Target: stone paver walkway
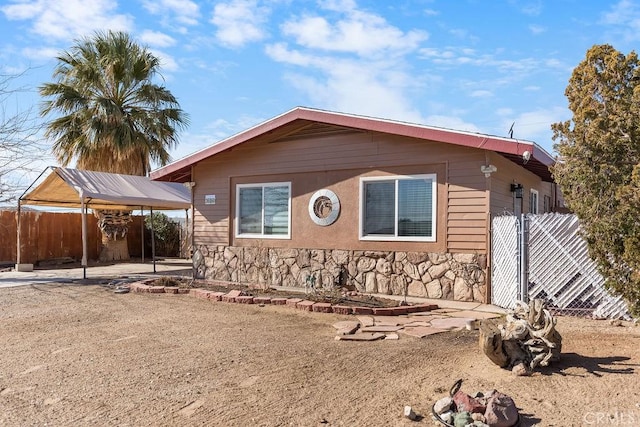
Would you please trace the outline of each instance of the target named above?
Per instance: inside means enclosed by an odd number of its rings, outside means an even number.
[[[348,322],[348,329],[346,322],[338,322],[333,325],[337,332],[335,340],[364,341],[370,341],[382,339],[398,340],[398,333],[415,337],[422,338],[435,334],[449,331],[466,329],[473,330],[477,328],[481,320],[499,317],[503,314],[494,312],[469,310],[463,307],[459,309],[451,308],[441,308],[427,312],[411,313],[407,315],[391,316],[357,316],[357,321]]]

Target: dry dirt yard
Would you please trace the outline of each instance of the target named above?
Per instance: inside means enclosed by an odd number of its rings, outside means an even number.
[[[640,425],[640,327],[612,327],[608,322],[561,317],[557,327],[564,337],[563,362],[531,377],[516,377],[492,364],[478,349],[478,331],[448,332],[419,339],[402,335],[398,341],[353,342],[335,341],[333,323],[348,317],[299,311],[284,307],[214,303],[185,295],[115,294],[108,286],[55,284],[0,289],[0,425],[5,426],[193,426],[390,426],[435,425],[429,414],[432,402],[445,395],[456,379],[463,378],[462,391],[496,389],[512,396],[523,414],[523,425],[562,426]],[[404,405],[411,405],[423,419],[414,422],[403,417]]]

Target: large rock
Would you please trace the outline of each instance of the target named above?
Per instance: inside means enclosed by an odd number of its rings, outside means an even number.
[[[426,284],[426,291],[429,298],[439,299],[442,298],[443,294],[441,285],[439,280],[432,280],[432,281]]]
[[[390,262],[383,258],[379,258],[376,263],[376,271],[379,273],[383,275],[387,275],[391,274],[392,270],[392,267]]]
[[[421,281],[417,280],[414,280],[409,283],[407,293],[409,296],[422,297],[426,297],[427,295],[427,291],[424,285]]]
[[[330,253],[333,260],[334,260],[336,264],[341,265],[346,264],[349,260],[349,252],[345,250],[334,250]]]
[[[428,255],[427,253],[415,252],[407,252],[406,256],[408,261],[413,264],[419,264],[427,260],[428,259]]]
[[[368,272],[364,274],[364,279],[365,291],[369,293],[377,293],[378,289],[377,290],[376,277],[376,273],[372,271]]]
[[[512,398],[499,392],[494,392],[488,400],[485,415],[485,423],[492,427],[513,427],[518,421],[518,410]]]
[[[357,271],[363,273],[368,272],[374,269],[376,265],[376,260],[372,258],[364,257],[363,257],[358,260],[357,265]]]
[[[408,263],[403,266],[403,270],[411,279],[420,281],[421,280],[421,276],[419,273],[417,266],[413,264]]]
[[[459,301],[473,301],[473,288],[468,285],[462,277],[455,278],[454,287],[454,300]]]

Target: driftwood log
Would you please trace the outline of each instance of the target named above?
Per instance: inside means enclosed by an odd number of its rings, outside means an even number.
[[[483,321],[480,327],[480,348],[491,361],[502,368],[510,369],[517,375],[529,375],[538,366],[546,366],[551,362],[559,360],[562,346],[562,337],[555,328],[556,320],[547,309],[543,300],[535,299],[529,304],[518,302],[515,309],[503,319]]]

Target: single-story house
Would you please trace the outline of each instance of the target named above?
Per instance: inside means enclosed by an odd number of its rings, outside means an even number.
[[[296,108],[152,172],[151,179],[186,183],[192,187],[193,209],[192,231],[193,259],[196,277],[270,286],[320,287],[345,286],[367,292],[489,302],[490,228],[492,215],[526,212],[541,213],[556,210],[561,199],[549,169],[555,160],[537,144],[528,141],[307,108]]]

